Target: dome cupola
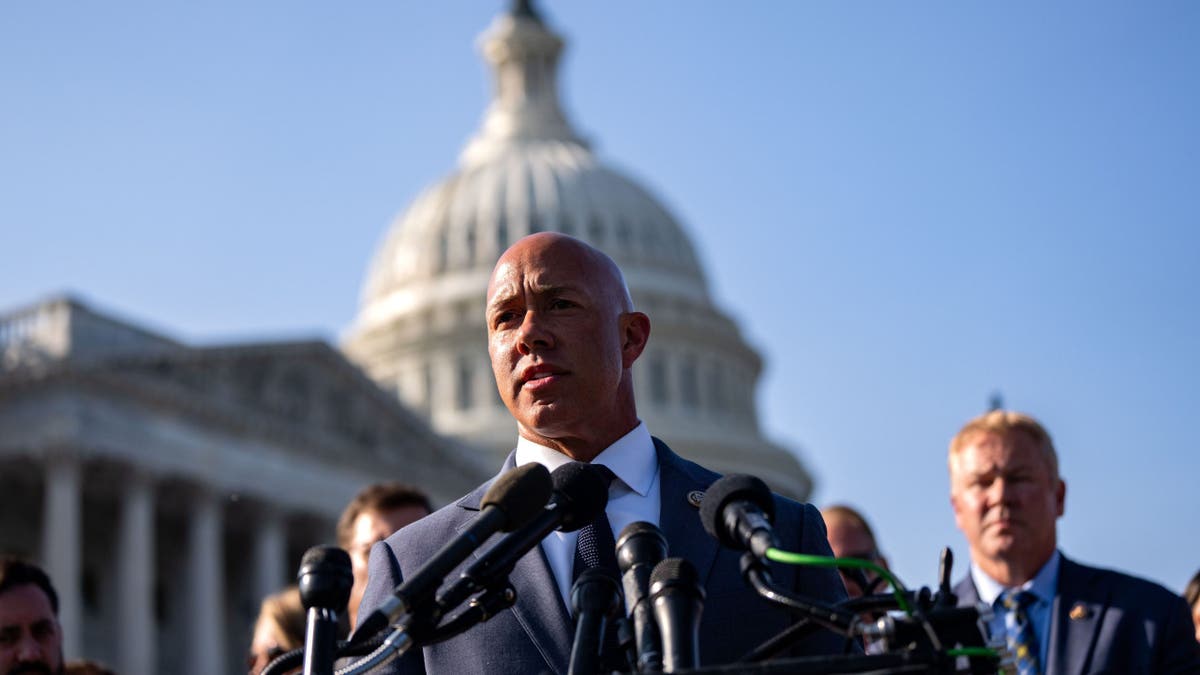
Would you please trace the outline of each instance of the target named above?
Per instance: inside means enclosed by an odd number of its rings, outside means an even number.
[[[389,228],[367,274],[357,319],[343,348],[381,385],[427,417],[439,432],[459,438],[501,458],[515,445],[516,427],[496,392],[487,355],[484,298],[491,269],[502,252],[520,237],[542,231],[558,231],[584,240],[608,253],[621,267],[636,305],[652,318],[651,342],[633,371],[640,418],[675,450],[718,471],[760,474],[778,490],[802,499],[811,491],[811,478],[791,453],[761,437],[754,396],[762,365],[759,355],[744,341],[736,324],[712,303],[704,273],[688,235],[663,205],[640,184],[599,162],[586,141],[575,131],[560,106],[556,77],[564,43],[528,2],[519,2],[496,18],[479,40],[480,48],[493,70],[493,96],[478,132],[466,143],[454,173],[423,191]]]

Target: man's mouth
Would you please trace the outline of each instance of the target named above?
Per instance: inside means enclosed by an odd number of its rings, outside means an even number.
[[[50,667],[46,664],[41,662],[27,662],[25,663],[17,664],[14,668],[8,671],[9,675],[52,675]]]
[[[534,389],[548,385],[552,383],[566,373],[562,369],[546,364],[538,364],[540,365],[531,366],[522,371],[520,379],[523,387]]]

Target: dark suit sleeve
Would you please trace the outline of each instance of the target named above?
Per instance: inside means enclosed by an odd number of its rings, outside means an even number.
[[[1173,595],[1164,619],[1154,656],[1153,673],[1187,673],[1191,674],[1200,673],[1200,644],[1196,640],[1195,629],[1187,603],[1180,597]]]
[[[358,621],[360,625],[371,612],[383,605],[386,600],[392,596],[394,589],[403,581],[399,564],[389,541],[375,543],[371,550],[368,563],[368,581],[358,613]],[[413,646],[407,653],[381,669],[371,672],[395,675],[423,675],[425,671],[421,648]]]
[[[832,551],[828,542],[825,525],[819,511],[811,504],[799,504],[788,500],[786,510],[777,510],[777,532],[781,537],[781,545],[785,550],[807,554],[832,557]],[[793,591],[801,596],[825,604],[837,604],[847,599],[845,588],[840,576],[835,569],[800,565],[788,566],[794,575],[791,586]],[[800,642],[793,654],[799,656],[843,654],[847,649],[847,638],[822,628]],[[785,568],[775,564],[772,569],[781,575]],[[848,646],[852,652],[860,651],[855,643]]]
[[[832,568],[824,568],[806,567],[802,585],[808,596],[832,603],[842,602],[848,599],[844,584],[838,572]],[[802,539],[800,543],[800,552],[808,554],[832,557],[833,553],[827,538],[826,526],[818,509],[810,504],[803,504],[804,525],[802,529]],[[797,579],[797,590],[801,590],[801,580]]]

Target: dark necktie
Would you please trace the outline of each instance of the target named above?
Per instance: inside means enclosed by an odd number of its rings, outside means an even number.
[[[1038,643],[1026,609],[1038,599],[1032,592],[1009,589],[1003,592],[1000,597],[1001,604],[1005,611],[1004,621],[1005,625],[1007,647],[1015,658],[1016,672],[1020,675],[1038,675],[1040,671],[1038,662],[1039,652]]]
[[[573,574],[572,580],[575,581],[585,569],[600,568],[611,573],[616,578],[620,578],[615,551],[615,539],[605,510],[601,510],[595,519],[580,529],[575,552]],[[609,485],[615,478],[614,472],[602,465],[592,465],[599,469]]]
[[[572,578],[574,583],[586,569],[599,568],[619,581],[620,575],[615,550],[615,539],[605,510],[601,510],[597,517],[579,530],[575,552]],[[603,651],[603,667],[607,673],[616,670],[626,670],[628,666],[619,650],[615,624],[610,624],[605,632]],[[610,486],[616,475],[604,465],[592,465],[602,473]]]

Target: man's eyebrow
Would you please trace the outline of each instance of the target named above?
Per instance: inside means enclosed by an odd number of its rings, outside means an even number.
[[[573,292],[577,290],[577,288],[571,285],[544,285],[532,284],[532,290],[536,293],[546,295],[558,294],[568,292]]]
[[[544,284],[530,283],[527,289],[538,295],[553,295],[580,292],[576,286],[564,284]],[[508,288],[503,288],[496,291],[484,309],[490,311],[511,302],[522,293]]]

